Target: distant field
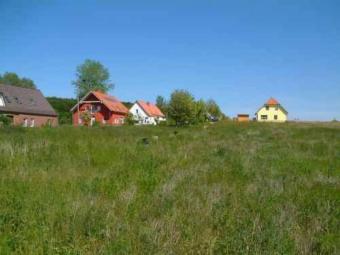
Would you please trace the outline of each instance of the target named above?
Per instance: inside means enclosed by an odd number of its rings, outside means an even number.
[[[326,254],[340,254],[340,127],[339,123],[319,124],[299,124],[219,123],[214,125],[185,128],[155,127],[129,127],[83,128],[62,127],[54,129],[0,129],[0,254]]]

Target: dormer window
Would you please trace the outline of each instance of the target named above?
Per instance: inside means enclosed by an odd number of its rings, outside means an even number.
[[[5,100],[7,103],[11,103],[10,97],[6,96],[4,96]]]
[[[0,107],[4,107],[5,105],[5,103],[4,98],[2,94],[0,94]]]
[[[18,104],[21,104],[21,102],[18,97],[14,97],[14,101]]]
[[[266,110],[268,111],[269,110],[269,106],[266,106]]]

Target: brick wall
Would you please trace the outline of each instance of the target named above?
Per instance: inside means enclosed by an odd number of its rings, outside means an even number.
[[[19,114],[15,115],[11,115],[13,116],[13,124],[16,125],[21,126],[36,127],[40,127],[46,125],[50,125],[53,127],[57,126],[58,124],[58,119],[57,117],[47,116],[32,115],[24,114]]]

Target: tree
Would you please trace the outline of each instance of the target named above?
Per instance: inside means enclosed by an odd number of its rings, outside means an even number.
[[[161,110],[163,114],[167,115],[168,111],[168,104],[163,96],[157,96],[156,101],[156,106]]]
[[[103,66],[100,62],[92,60],[87,59],[85,62],[77,67],[76,76],[77,77],[76,81],[73,81],[73,85],[75,86],[77,96],[82,97],[86,95],[90,91],[95,90],[99,91],[106,92],[111,89],[113,85],[110,81],[110,75],[108,69]]]
[[[197,123],[202,123],[206,121],[207,119],[207,107],[205,101],[202,99],[201,99],[196,102],[195,103],[195,119]]]
[[[24,77],[23,79],[22,77],[21,83],[22,87],[31,88],[36,88],[35,84],[34,84],[33,80]]]
[[[1,83],[14,86],[29,88],[36,88],[36,86],[33,81],[33,80],[23,77],[24,78],[20,78],[16,73],[12,72],[7,72],[2,75],[4,76],[0,76],[0,83]]]
[[[169,104],[168,113],[169,117],[175,121],[177,125],[181,125],[190,124],[194,122],[195,118],[195,103],[194,98],[188,91],[182,90],[176,90],[171,94],[171,98]]]
[[[213,99],[209,99],[211,100],[208,100],[206,104],[207,108],[207,112],[214,118],[219,119],[221,118],[223,114],[218,105]]]

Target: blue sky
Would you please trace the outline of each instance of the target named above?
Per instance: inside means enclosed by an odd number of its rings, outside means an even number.
[[[340,119],[340,1],[316,0],[283,0],[259,1],[247,0],[229,1],[225,0],[187,1],[183,0],[159,1],[115,1],[103,0],[93,1],[11,0],[0,0],[0,73],[11,71],[33,79],[46,96],[74,97],[74,89],[71,84],[75,77],[76,66],[88,58],[102,62],[110,71],[111,79],[117,86],[110,92],[122,100],[132,101],[139,99],[154,101],[157,95],[168,97],[174,89],[188,89],[196,98],[215,99],[227,115],[232,116],[238,113],[248,113],[252,115],[271,95],[279,100],[288,111],[290,119],[315,120],[330,120],[334,118]]]

